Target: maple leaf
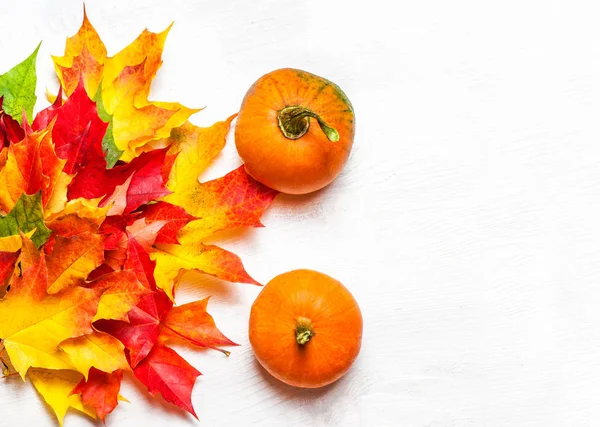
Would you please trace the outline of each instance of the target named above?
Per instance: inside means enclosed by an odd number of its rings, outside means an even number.
[[[142,297],[150,293],[150,290],[142,285],[136,276],[136,272],[129,270],[120,270],[111,272],[103,275],[89,284],[89,287],[101,290],[102,294],[98,306],[98,310],[92,321],[103,319],[121,320],[129,323],[129,318],[128,314],[131,309],[138,304]]]
[[[238,345],[222,334],[222,332],[217,328],[213,319],[206,310],[209,298],[178,306],[173,307],[168,313],[162,321],[158,339],[163,342],[174,341],[181,341],[193,344],[197,346],[215,349],[229,355],[229,352],[222,350],[217,346],[234,346]]]
[[[90,97],[94,96],[102,78],[103,63],[105,62],[107,55],[107,51],[105,46],[94,27],[93,27],[88,18],[84,6],[83,15],[83,21],[81,27],[75,35],[67,39],[65,47],[65,52],[64,57],[52,56],[54,62],[57,75],[67,95],[71,95],[79,83],[80,77],[83,75],[84,85]]]
[[[18,198],[23,194],[33,194],[42,190],[42,203],[45,207],[54,193],[65,161],[58,158],[55,154],[51,139],[51,134],[49,128],[39,132],[27,134],[20,142],[11,144],[6,150],[6,161],[0,171],[0,209],[7,211],[13,208]]]
[[[18,236],[20,231],[26,233],[35,230],[31,238],[38,248],[46,241],[50,234],[50,230],[45,226],[43,210],[41,202],[41,192],[31,196],[24,194],[19,198],[10,212],[4,216],[0,215],[0,237],[13,236]]]
[[[28,375],[34,386],[42,397],[51,408],[55,414],[61,427],[68,408],[73,408],[95,419],[97,415],[84,405],[80,396],[71,394],[71,392],[81,380],[82,376],[78,373],[70,370],[61,370],[31,369]]]
[[[51,220],[47,220],[46,223],[47,227],[53,232],[55,236],[59,236],[69,238],[86,233],[93,234],[98,233],[99,227],[105,217],[88,218],[79,216],[77,213],[70,213],[55,217]]]
[[[170,147],[169,154],[178,154],[175,160],[166,187],[174,193],[164,200],[177,205],[176,201],[180,200],[185,204],[187,198],[181,195],[188,193],[197,186],[199,177],[218,155],[225,145],[231,122],[236,117],[233,115],[226,120],[218,122],[207,128],[202,128],[187,122],[180,127],[173,130],[165,143]]]
[[[154,395],[159,392],[165,400],[185,410],[197,418],[191,399],[191,394],[196,378],[202,374],[198,371],[173,350],[168,347],[161,345],[156,345],[144,360],[135,367],[133,371],[135,376],[144,384],[146,385],[150,394]]]
[[[64,351],[71,361],[76,371],[82,373],[87,380],[90,368],[95,368],[107,372],[112,372],[116,370],[128,369],[128,364],[125,356],[123,344],[117,338],[105,333],[95,331],[89,334],[65,340],[58,346],[60,350]]]
[[[0,209],[6,211],[10,211],[14,206],[19,197],[23,194],[34,194],[41,190],[42,186],[42,170],[41,159],[39,153],[39,147],[43,134],[38,134],[34,135],[28,135],[19,143],[11,144],[8,148],[8,153],[6,162],[0,173]]]
[[[261,215],[271,204],[278,192],[259,183],[247,174],[244,167],[242,166],[222,177],[202,184],[198,183],[184,193],[178,193],[175,201],[170,197],[164,198],[182,206],[191,214],[198,218],[186,225],[180,234],[179,240],[183,243],[200,241],[217,231],[230,229],[243,226],[262,227],[260,220]]]
[[[0,96],[4,96],[2,110],[13,118],[18,121],[22,118],[22,112],[25,111],[28,117],[32,117],[33,108],[36,100],[35,90],[37,81],[36,68],[36,60],[41,42],[31,55],[22,62],[4,74],[0,75]]]
[[[99,419],[104,422],[107,415],[111,413],[116,408],[118,401],[120,387],[123,376],[123,371],[119,370],[109,373],[92,368],[90,371],[87,381],[84,379],[72,390],[71,394],[76,394],[81,396],[81,401],[86,405],[94,409]]]
[[[106,112],[112,116],[113,132],[114,141],[117,148],[123,152],[121,159],[129,162],[144,151],[146,145],[155,140],[168,137],[172,129],[182,125],[190,115],[200,110],[188,108],[176,103],[138,101],[136,88],[144,85],[146,81],[145,61],[136,65],[125,67],[109,86],[103,88],[102,94],[103,104]]]
[[[127,191],[125,212],[130,212],[142,205],[170,194],[170,191],[165,187],[162,173],[162,169],[167,151],[167,149],[161,149],[146,153],[139,157],[147,160],[133,174]]]
[[[180,245],[156,245],[156,250],[149,254],[151,258],[156,261],[155,277],[158,288],[162,289],[173,300],[175,287],[184,271],[195,270],[231,282],[258,284],[245,270],[239,256],[213,245],[206,245],[200,242]]]
[[[145,358],[150,352],[158,340],[161,322],[172,307],[172,303],[164,293],[160,292],[154,292],[141,298],[138,304],[128,312],[129,322],[100,320],[93,324],[97,329],[110,334],[119,339],[125,346],[128,352],[129,360],[132,369]]]
[[[99,200],[76,199],[68,202],[62,206],[60,211],[49,214],[46,218],[46,226],[56,234],[68,238],[87,232],[92,233],[98,233],[100,227],[103,223],[106,217],[108,208],[98,207]]]
[[[73,93],[67,100],[64,105],[59,108],[56,115],[56,123],[53,128],[52,135],[56,153],[61,158],[67,160],[64,171],[69,174],[77,173],[85,164],[104,157],[101,147],[103,138],[107,128],[108,124],[102,121],[98,115],[96,103],[89,98],[83,86],[82,79]]]
[[[0,338],[16,370],[23,379],[29,367],[41,367],[49,369],[70,369],[72,365],[68,357],[57,348],[60,343],[69,338],[91,333],[91,321],[95,313],[100,296],[97,291],[78,287],[71,288],[57,295],[48,295],[46,291],[47,287],[47,270],[44,256],[40,256],[32,244],[24,245],[21,258],[26,257],[31,260],[28,268],[23,271],[22,276],[13,280],[10,291],[0,302]],[[29,240],[23,236],[24,241]]]
[[[54,244],[52,253],[47,257],[48,283],[48,293],[54,294],[73,286],[86,279],[91,272],[103,262],[104,258],[104,239],[101,235],[85,232],[68,238],[60,236],[56,236],[56,240]]]
[[[129,45],[112,57],[107,60],[104,72],[105,80],[107,86],[128,66],[144,63],[143,76],[139,86],[132,88],[141,102],[145,101],[149,93],[151,83],[162,63],[162,53],[167,36],[173,24],[160,33],[154,33],[146,29]]]

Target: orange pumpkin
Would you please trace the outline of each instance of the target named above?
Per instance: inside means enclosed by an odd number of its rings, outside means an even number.
[[[258,79],[244,97],[237,120],[235,135],[236,147],[248,173],[258,181],[281,192],[292,194],[303,194],[319,190],[333,181],[341,171],[348,158],[353,142],[355,125],[353,108],[345,94],[337,85],[326,79],[298,69],[285,68],[273,71]]]
[[[263,289],[253,304],[250,315],[249,330],[250,343],[259,362],[270,374],[289,385],[307,388],[321,387],[336,381],[348,371],[358,354],[361,346],[362,334],[362,316],[357,303],[350,292],[338,281],[322,273],[310,270],[296,270],[279,275],[271,280]]]

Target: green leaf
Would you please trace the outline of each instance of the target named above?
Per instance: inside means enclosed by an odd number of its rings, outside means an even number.
[[[0,237],[5,237],[13,235],[18,235],[20,230],[25,233],[37,229],[31,238],[38,248],[46,242],[51,232],[45,225],[43,212],[41,191],[33,195],[21,195],[14,207],[6,216],[0,216]]]
[[[102,148],[105,153],[107,168],[112,168],[120,158],[123,151],[118,149],[114,140],[113,131],[113,116],[107,113],[103,103],[101,91],[101,83],[94,98],[97,106],[98,115],[104,122],[108,122],[109,124],[106,130],[102,143]]]
[[[23,108],[30,120],[33,114],[33,110],[36,100],[36,95],[35,93],[37,80],[36,71],[36,59],[41,42],[29,57],[19,64],[4,74],[0,75],[0,96],[4,96],[3,109],[7,114],[11,116],[21,124],[22,120]]]

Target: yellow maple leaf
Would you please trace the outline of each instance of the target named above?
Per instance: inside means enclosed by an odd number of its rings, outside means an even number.
[[[125,357],[123,344],[116,338],[110,335],[100,332],[95,331],[90,334],[68,339],[62,342],[59,346],[60,350],[64,351],[70,359],[75,369],[84,376],[87,380],[90,369],[93,367],[104,372],[112,372],[118,369],[128,370],[129,366]]]
[[[29,265],[23,272],[22,276],[13,280],[10,291],[0,302],[0,337],[16,371],[24,378],[30,366],[51,369],[72,369],[72,364],[66,354],[58,349],[59,344],[69,338],[84,335],[92,332],[91,321],[95,313],[100,296],[98,291],[79,287],[74,287],[55,295],[47,295],[47,270],[44,256],[40,256],[37,250],[27,237],[23,237],[24,241],[21,258]]]
[[[133,66],[126,66],[114,79],[110,85],[103,86],[102,95],[103,102],[107,113],[112,115],[114,140],[117,148],[123,151],[122,160],[128,161],[139,155],[152,141],[168,137],[172,129],[181,126],[191,115],[199,110],[185,107],[180,104],[172,102],[149,102],[144,96],[140,96],[140,91],[145,91],[145,85],[149,83],[146,73],[146,60],[141,63]]]
[[[196,270],[232,282],[259,284],[250,277],[244,269],[239,257],[234,254],[216,246],[197,243],[180,245],[157,245],[156,250],[150,253],[151,259],[156,261],[154,276],[158,287],[164,290],[167,295],[173,300],[175,286],[182,272]]]
[[[74,36],[67,38],[65,49],[65,53],[63,57],[52,56],[54,62],[57,75],[66,94],[70,96],[77,86],[81,75],[84,80],[84,85],[89,96],[93,99],[102,78],[103,65],[107,57],[107,51],[105,46],[95,29],[90,22],[84,9],[83,22],[78,32]]]
[[[133,87],[133,92],[139,102],[145,102],[149,94],[151,83],[162,63],[162,53],[167,36],[173,24],[160,33],[154,33],[146,29],[129,45],[105,62],[103,87],[108,87],[126,67],[143,63],[143,78],[139,80],[137,85]]]
[[[143,296],[148,294],[150,290],[142,285],[137,278],[134,271],[130,270],[119,270],[108,274],[89,284],[94,288],[102,290],[102,295],[100,299],[97,312],[93,320],[106,319],[120,320],[128,322],[128,313],[140,300]]]
[[[96,415],[93,410],[83,405],[80,395],[70,393],[82,379],[82,375],[76,372],[68,370],[49,370],[36,368],[30,370],[28,375],[36,389],[49,406],[52,408],[61,426],[68,409],[72,408],[86,414],[95,419]]]
[[[227,120],[217,122],[211,126],[206,128],[199,127],[187,122],[180,127],[173,130],[167,142],[170,146],[169,154],[178,154],[170,173],[166,186],[173,193],[162,199],[168,202],[185,208],[187,212],[193,215],[196,207],[195,201],[190,199],[190,195],[199,184],[198,178],[219,154],[225,145],[232,120],[237,116],[232,114]]]

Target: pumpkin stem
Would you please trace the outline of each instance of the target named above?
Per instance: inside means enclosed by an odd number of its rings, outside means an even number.
[[[307,344],[310,340],[314,333],[310,320],[303,317],[297,318],[297,325],[295,331],[296,340],[299,345],[303,345]]]
[[[279,128],[286,138],[291,139],[299,139],[307,132],[310,126],[310,119],[311,117],[317,120],[321,129],[328,139],[333,142],[337,142],[339,139],[339,134],[336,129],[328,125],[318,114],[307,108],[300,106],[287,106],[278,112],[278,120]]]

